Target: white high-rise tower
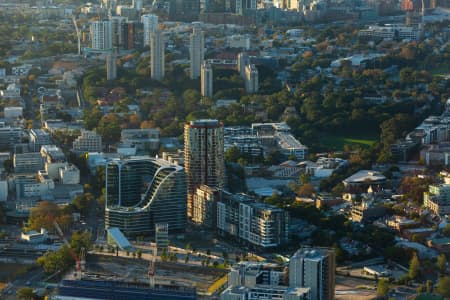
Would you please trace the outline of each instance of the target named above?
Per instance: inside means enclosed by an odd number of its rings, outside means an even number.
[[[245,88],[247,93],[255,93],[258,91],[259,87],[259,75],[258,70],[255,65],[251,64],[247,64],[245,68]]]
[[[213,94],[213,70],[210,64],[206,63],[203,63],[201,67],[201,95],[205,97],[212,98]]]
[[[161,30],[156,30],[151,33],[150,38],[151,63],[151,78],[155,80],[163,80],[165,73],[165,60],[164,35]]]
[[[190,36],[190,78],[195,79],[199,77],[201,72],[201,66],[204,60],[204,34],[200,27],[194,27],[191,35]]]
[[[112,49],[112,26],[111,21],[107,20],[101,21],[96,21],[91,24],[90,28],[90,32],[92,44],[91,47],[96,50],[107,50]]]
[[[158,16],[156,15],[151,14],[141,15],[141,23],[143,23],[143,25],[144,46],[150,45],[150,37],[151,33],[158,29]]]

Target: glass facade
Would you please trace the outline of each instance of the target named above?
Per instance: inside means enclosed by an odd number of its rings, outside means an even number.
[[[183,167],[170,164],[166,161],[147,157],[121,160],[115,160],[108,163],[106,171],[106,208],[105,217],[106,227],[118,227],[126,236],[149,234],[154,232],[155,223],[167,223],[171,231],[183,230],[186,226],[186,179]]]

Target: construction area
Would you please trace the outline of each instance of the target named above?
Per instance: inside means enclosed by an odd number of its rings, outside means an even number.
[[[185,287],[196,288],[198,295],[205,295],[210,294],[212,286],[218,281],[225,277],[228,272],[224,269],[191,265],[174,262],[166,262],[156,261],[154,269],[154,285],[169,285]],[[122,281],[138,283],[148,283],[150,286],[149,271],[149,261],[144,259],[118,257],[114,256],[94,255],[87,255],[85,271],[83,273],[83,277],[87,279],[92,279]]]

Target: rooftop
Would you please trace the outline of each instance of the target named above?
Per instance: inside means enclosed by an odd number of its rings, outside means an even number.
[[[382,181],[386,180],[386,177],[379,172],[378,171],[368,170],[361,170],[349,177],[344,180],[345,183],[358,183],[371,182]]]
[[[198,119],[200,120],[190,121],[189,125],[190,124],[192,126],[206,126],[204,127],[213,126],[217,126],[219,125],[219,121],[214,119]]]
[[[112,227],[107,229],[107,233],[109,234],[120,249],[124,250],[132,248],[132,246],[128,240],[123,234],[118,227]]]

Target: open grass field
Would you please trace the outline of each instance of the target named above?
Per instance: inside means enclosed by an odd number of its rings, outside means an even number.
[[[352,145],[358,145],[364,147],[369,147],[378,141],[378,136],[346,136],[332,135],[322,137],[320,140],[321,145],[328,150],[334,150],[338,151],[343,149],[345,144]]]

